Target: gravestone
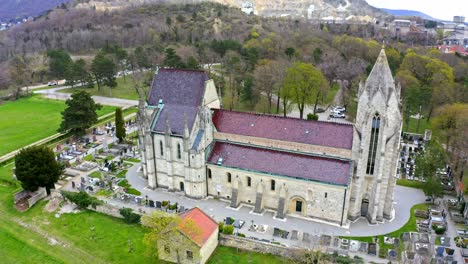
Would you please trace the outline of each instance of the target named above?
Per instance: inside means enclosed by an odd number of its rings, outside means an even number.
[[[155,204],[153,200],[149,200],[149,206],[153,208],[155,207]]]
[[[81,177],[81,183],[86,183],[86,181],[84,177]]]
[[[160,201],[156,201],[156,208],[161,209],[162,207],[162,203]]]
[[[75,189],[75,182],[72,181],[72,188]]]

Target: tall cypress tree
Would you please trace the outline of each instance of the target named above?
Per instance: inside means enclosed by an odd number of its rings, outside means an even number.
[[[115,120],[116,132],[116,136],[119,140],[119,142],[122,142],[126,135],[125,131],[123,115],[122,110],[121,108],[116,108],[115,113]]]

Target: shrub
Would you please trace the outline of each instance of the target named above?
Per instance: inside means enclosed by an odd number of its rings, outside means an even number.
[[[317,121],[319,117],[318,116],[317,114],[316,114],[311,113],[307,114],[307,120],[313,120]]]
[[[103,202],[95,197],[88,195],[85,191],[81,191],[77,193],[74,192],[62,191],[62,196],[66,199],[74,203],[81,209],[85,209],[89,207],[91,205],[94,209],[98,205],[104,204],[103,203]]]
[[[242,233],[237,233],[237,236],[242,237],[246,237],[246,235]]]
[[[169,210],[177,210],[178,204],[176,203],[172,205],[169,205]]]
[[[436,228],[435,231],[436,234],[441,235],[445,233],[446,229],[445,227],[439,227],[441,228]]]
[[[219,222],[218,224],[219,228],[219,232],[223,232],[224,224],[224,222]]]
[[[232,235],[234,232],[234,227],[231,225],[225,225],[223,228],[223,233],[228,235]]]
[[[129,194],[140,196],[141,194],[141,192],[133,188],[129,187],[127,187],[125,191],[128,195]]]
[[[134,211],[130,208],[121,208],[119,212],[123,217],[124,221],[128,224],[139,224],[140,222],[141,216],[138,214],[131,212]]]
[[[162,206],[166,206],[169,205],[169,201],[162,201]]]

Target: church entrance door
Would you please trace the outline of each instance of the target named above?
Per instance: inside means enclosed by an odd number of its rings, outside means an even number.
[[[361,216],[362,216],[366,217],[368,212],[369,201],[367,199],[363,199],[362,201],[361,208]]]
[[[302,213],[302,201],[297,200],[296,203],[296,209],[295,209],[297,213]]]
[[[184,183],[182,182],[180,182],[180,191],[184,191]]]

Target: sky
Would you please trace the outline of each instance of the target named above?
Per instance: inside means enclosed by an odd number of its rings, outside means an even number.
[[[458,15],[465,16],[465,23],[468,19],[468,0],[366,0],[369,4],[375,7],[381,8],[396,9],[402,9],[419,11],[424,13],[432,17],[440,19],[452,21],[454,16]]]

